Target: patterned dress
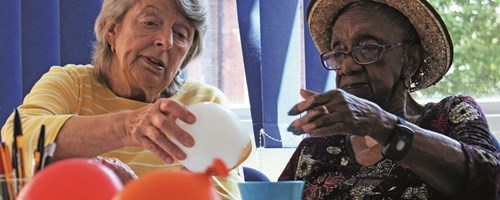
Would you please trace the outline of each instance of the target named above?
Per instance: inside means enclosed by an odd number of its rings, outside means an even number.
[[[425,111],[419,118],[416,123],[420,127],[446,135],[460,142],[465,153],[468,177],[460,195],[453,197],[446,197],[431,187],[410,169],[409,164],[399,161],[393,161],[389,159],[382,159],[372,166],[364,167],[356,163],[351,146],[346,144],[346,136],[312,137],[306,138],[301,142],[292,156],[278,180],[305,180],[303,199],[311,200],[330,199],[466,199],[496,199],[500,198],[499,190],[500,186],[500,154],[495,146],[484,115],[477,103],[471,97],[463,96],[454,96],[443,99],[440,103],[430,103],[425,106]]]

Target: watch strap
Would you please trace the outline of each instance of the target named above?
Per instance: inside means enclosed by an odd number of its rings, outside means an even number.
[[[413,140],[414,133],[412,129],[409,128],[405,120],[398,117],[398,121],[396,125],[395,125],[387,142],[382,148],[382,155],[386,158],[397,161],[402,159],[408,152],[411,147]]]

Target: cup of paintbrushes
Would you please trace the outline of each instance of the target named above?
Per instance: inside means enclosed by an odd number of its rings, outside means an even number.
[[[0,199],[3,200],[15,200],[20,191],[22,187],[22,185],[25,185],[29,179],[30,178],[21,178],[23,179],[15,178],[9,178],[4,175],[0,175]]]

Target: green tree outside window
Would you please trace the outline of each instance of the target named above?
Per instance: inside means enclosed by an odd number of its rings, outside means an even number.
[[[446,76],[435,86],[416,92],[417,97],[425,99],[439,99],[445,96],[450,95],[463,94],[472,96],[477,99],[482,98],[492,99],[500,97],[500,59],[498,56],[500,49],[499,40],[500,8],[497,0],[430,0],[441,15],[448,28],[453,41],[455,54],[453,64]]]

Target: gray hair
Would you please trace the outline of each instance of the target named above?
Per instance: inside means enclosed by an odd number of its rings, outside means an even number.
[[[92,55],[92,63],[95,67],[94,75],[98,81],[107,85],[109,82],[109,76],[108,74],[111,60],[113,53],[109,44],[106,39],[106,32],[110,29],[113,22],[121,22],[123,19],[126,13],[138,0],[103,0],[102,8],[96,20],[94,29],[96,40],[94,44],[94,49]],[[205,3],[201,0],[176,0],[176,3],[180,11],[192,24],[195,30],[193,42],[187,53],[187,54],[180,67],[181,70],[185,68],[188,63],[200,55],[201,55],[203,48],[203,39],[207,29],[206,18],[207,20]],[[184,82],[178,73],[174,78],[171,84],[161,92],[160,97],[165,98],[172,96],[174,94],[180,89]]]

